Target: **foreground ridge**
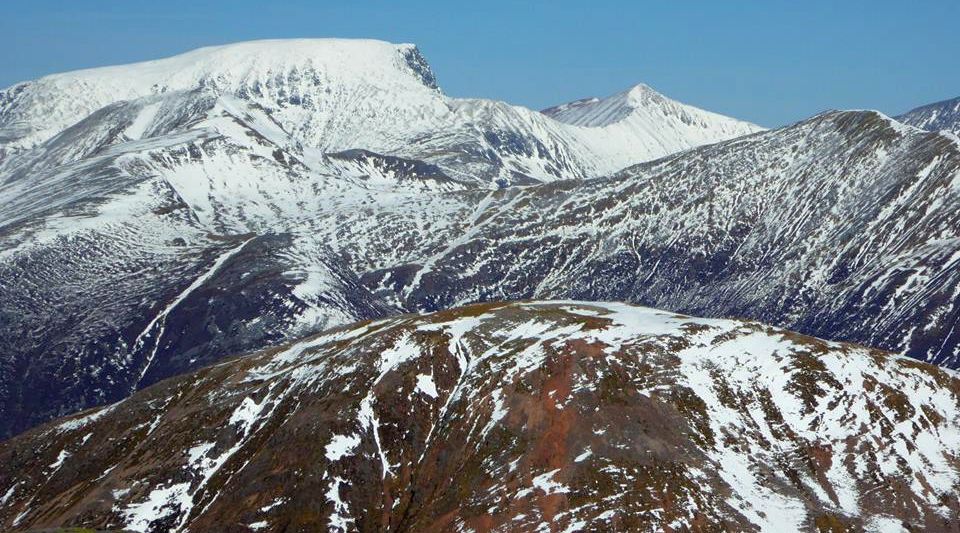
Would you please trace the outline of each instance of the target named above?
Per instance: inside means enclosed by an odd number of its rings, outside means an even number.
[[[150,531],[430,530],[533,531],[545,526],[557,531],[592,530],[643,531],[726,528],[736,530],[789,531],[839,527],[884,531],[904,526],[949,532],[960,516],[960,380],[950,371],[878,351],[808,337],[753,322],[696,318],[618,303],[524,301],[482,304],[424,315],[409,315],[343,327],[159,383],[119,403],[40,427],[0,445],[0,523],[5,531],[68,525]]]

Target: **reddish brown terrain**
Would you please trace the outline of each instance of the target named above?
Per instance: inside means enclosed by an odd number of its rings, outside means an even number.
[[[348,326],[161,382],[119,403],[48,424],[0,444],[0,529],[13,532],[75,525],[107,530],[221,532],[330,531],[960,531],[960,379],[950,371],[874,350],[824,341],[751,322],[699,319],[623,304],[563,302],[519,302],[476,305],[422,316],[404,316]]]

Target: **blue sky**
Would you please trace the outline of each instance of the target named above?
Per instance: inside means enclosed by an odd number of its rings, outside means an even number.
[[[591,95],[605,96],[642,81],[675,99],[769,126],[785,124],[831,108],[874,108],[893,115],[915,106],[960,95],[960,2],[953,0],[913,2],[876,1],[707,1],[618,2],[557,0],[552,2],[354,1],[301,1],[233,0],[228,2],[169,0],[147,1],[76,1],[26,0],[4,2],[0,12],[0,87],[53,72],[157,58],[204,46],[252,39],[294,37],[363,37],[418,44],[432,65],[445,92],[454,96],[488,97],[539,108]]]

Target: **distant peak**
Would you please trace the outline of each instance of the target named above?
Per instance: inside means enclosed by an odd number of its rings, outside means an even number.
[[[599,105],[613,105],[628,113],[635,106],[643,105],[653,98],[667,100],[665,97],[644,83],[638,83],[625,90],[604,98],[592,97],[583,98],[541,110],[542,113],[561,121],[579,125],[587,125],[572,121],[580,117],[585,112]],[[624,118],[622,113],[606,116],[604,124],[589,124],[593,126],[602,126]]]
[[[590,97],[577,100],[542,110],[541,112],[557,120],[574,125],[588,127],[602,127],[622,120],[631,114],[635,108],[648,104],[651,100],[666,101],[667,99],[647,85],[642,83],[638,83],[623,91],[604,98]]]
[[[628,120],[632,117],[641,115],[670,116],[687,126],[709,128],[717,125],[717,123],[738,124],[737,129],[741,129],[746,133],[762,129],[757,126],[696,108],[670,99],[644,83],[638,83],[620,92],[604,98],[587,98],[543,110],[543,113],[559,121],[581,127],[602,127]]]
[[[610,98],[622,97],[627,104],[633,107],[649,105],[651,103],[655,103],[660,104],[673,101],[655,90],[651,87],[643,83],[639,83],[625,91]]]
[[[626,94],[630,96],[643,96],[653,94],[659,95],[660,94],[648,85],[644,83],[637,83],[622,93],[620,94]]]

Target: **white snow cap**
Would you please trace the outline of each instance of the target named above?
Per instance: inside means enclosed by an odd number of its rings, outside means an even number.
[[[395,44],[383,41],[366,39],[285,39],[250,41],[218,46],[205,47],[167,58],[135,63],[73,71],[43,77],[37,82],[73,84],[78,83],[111,84],[146,93],[164,89],[192,89],[203,80],[213,78],[226,83],[236,83],[252,79],[261,79],[264,74],[274,74],[299,69],[312,68],[318,71],[336,71],[338,77],[381,78],[391,75],[409,76],[413,82],[435,86],[433,79],[427,80],[410,65],[411,61],[422,62],[419,67],[426,67],[414,44]]]
[[[419,101],[437,100],[441,95],[433,73],[415,45],[363,39],[285,39],[253,41],[202,48],[168,58],[130,64],[95,68],[50,75],[33,81],[22,83],[0,93],[1,102],[5,93],[9,100],[0,110],[0,133],[9,128],[10,147],[30,147],[46,140],[100,108],[117,102],[131,100],[169,91],[191,91],[200,88],[212,89],[219,94],[269,95],[272,100],[301,97],[305,91],[317,91],[316,96],[328,93],[362,95],[367,98],[377,94],[406,94],[408,99]]]

